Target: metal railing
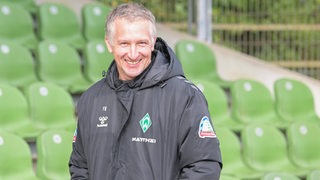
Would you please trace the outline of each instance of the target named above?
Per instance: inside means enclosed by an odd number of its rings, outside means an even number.
[[[215,0],[213,3],[213,42],[222,44],[248,54],[281,66],[307,75],[320,80],[320,2],[315,0],[270,0],[266,1],[260,0],[238,0],[240,1]]]

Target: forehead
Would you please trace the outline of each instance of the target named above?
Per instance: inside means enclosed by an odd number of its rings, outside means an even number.
[[[127,39],[138,38],[151,38],[151,22],[147,20],[140,20],[130,21],[126,19],[122,18],[121,19],[117,19],[114,23],[115,37],[113,38],[120,39],[126,38]]]
[[[130,27],[136,27],[134,28],[140,27],[142,29],[146,29],[144,28],[149,27],[151,26],[151,22],[147,20],[143,19],[137,19],[131,20],[124,18],[119,18],[114,21],[114,25],[116,29],[114,30],[120,29],[124,29]]]

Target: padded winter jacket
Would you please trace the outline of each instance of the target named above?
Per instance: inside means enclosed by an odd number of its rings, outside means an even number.
[[[69,164],[72,179],[109,180],[176,180],[180,179],[201,180],[218,180],[222,166],[219,142],[211,122],[206,100],[200,90],[185,78],[179,61],[170,47],[159,37],[156,42],[151,64],[141,75],[129,82],[121,82],[118,78],[115,62],[110,65],[106,77],[95,84],[84,93],[79,100],[77,108],[78,122],[73,144],[73,149]]]

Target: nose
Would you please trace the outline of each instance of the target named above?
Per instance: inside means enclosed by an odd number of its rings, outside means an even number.
[[[129,54],[128,52],[129,58],[134,60],[134,59],[138,58],[139,54],[139,50],[135,44],[132,44],[130,47]]]

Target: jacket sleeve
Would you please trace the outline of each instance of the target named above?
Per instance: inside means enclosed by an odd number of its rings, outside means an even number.
[[[88,178],[88,170],[87,165],[86,158],[84,154],[83,145],[81,141],[81,133],[78,128],[77,128],[75,132],[73,143],[73,148],[69,162],[69,169],[71,177],[72,180],[87,180]]]
[[[179,138],[180,148],[179,146],[180,165],[181,169],[179,179],[182,180],[201,180],[206,179],[215,180],[219,180],[220,174],[222,168],[221,151],[220,153],[219,141],[215,133],[208,110],[207,103],[202,93],[198,91],[193,95],[195,96],[190,97],[185,107],[180,123]]]
[[[85,105],[82,104],[85,104],[82,99],[80,99],[78,105],[77,109],[78,117],[77,127],[74,134],[73,143],[73,147],[69,162],[69,170],[71,177],[72,180],[80,180],[89,179],[87,162],[87,158],[85,152],[84,140],[83,131],[83,127],[85,127],[84,121],[81,120],[84,116]]]

